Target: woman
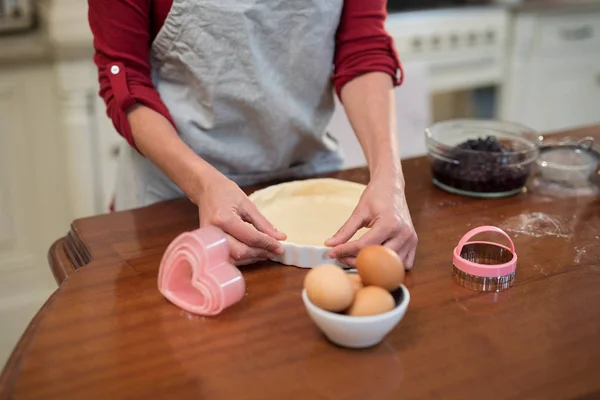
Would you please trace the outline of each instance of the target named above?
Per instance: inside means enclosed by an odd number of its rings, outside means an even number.
[[[88,0],[90,26],[94,36],[95,60],[99,70],[100,93],[117,130],[128,142],[127,151],[122,151],[115,201],[116,209],[126,209],[185,195],[199,207],[200,226],[217,225],[228,235],[232,259],[238,266],[269,258],[284,251],[279,241],[286,238],[259,212],[239,187],[273,180],[303,177],[340,169],[342,161],[336,141],[325,130],[334,109],[334,89],[341,100],[365,154],[372,178],[352,216],[326,244],[331,247],[330,256],[353,266],[357,252],[366,245],[383,244],[400,254],[408,268],[412,267],[417,240],[404,196],[404,181],[397,151],[392,87],[401,84],[401,68],[392,41],[384,28],[386,1],[377,0]],[[359,240],[348,241],[363,225],[373,228]]]

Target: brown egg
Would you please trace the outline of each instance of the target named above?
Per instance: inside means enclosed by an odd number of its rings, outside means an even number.
[[[364,287],[364,286],[359,275],[358,274],[350,273],[348,274],[347,274],[352,284],[353,289],[354,287],[355,292]]]
[[[358,271],[364,286],[375,285],[390,291],[397,289],[404,279],[405,273],[405,269],[402,260],[394,251],[383,246],[370,246],[361,250],[358,255],[356,261]]]
[[[380,314],[392,310],[395,306],[395,302],[393,296],[386,290],[380,287],[374,286],[367,286],[357,291],[354,301],[347,313],[347,315],[354,316],[367,316]]]
[[[309,271],[304,280],[304,286],[308,297],[313,304],[325,310],[336,312],[344,311],[352,304],[355,295],[355,291],[350,280],[349,280],[345,271],[341,268],[335,265],[322,265],[313,268]]]

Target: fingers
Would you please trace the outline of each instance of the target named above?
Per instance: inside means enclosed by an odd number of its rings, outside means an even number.
[[[339,262],[351,268],[356,268],[356,257],[345,257],[337,260],[339,261]]]
[[[264,259],[248,259],[250,260],[245,260],[239,261],[231,260],[231,263],[236,266],[243,266],[255,264],[266,260]]]
[[[400,235],[390,240],[383,245],[389,248],[397,253],[403,262],[406,269],[410,269],[413,267],[417,243],[418,241],[416,234],[413,232],[408,232],[408,235]]]
[[[346,242],[352,238],[356,233],[360,229],[365,226],[366,219],[363,215],[361,211],[360,212],[357,207],[346,222],[330,239],[326,240],[325,245],[327,246],[334,247]]]
[[[230,262],[233,264],[238,266],[251,264],[269,259],[276,258],[275,254],[264,249],[251,247],[241,242],[231,235],[227,235],[228,243],[230,251]]]
[[[415,255],[416,251],[416,247],[413,247],[409,252],[405,260],[405,268],[408,269],[412,269],[414,265]]]
[[[338,258],[355,257],[362,248],[372,245],[378,245],[383,243],[391,237],[392,231],[387,225],[381,222],[378,222],[366,233],[359,239],[338,245],[329,252],[329,258]]]
[[[418,240],[417,235],[413,232],[411,236],[406,240],[405,240],[402,248],[399,253],[404,263],[406,269],[412,269],[414,262]]]
[[[278,240],[285,240],[287,237],[285,233],[281,232],[274,227],[271,223],[257,208],[251,200],[246,205],[244,210],[240,210],[240,214],[242,218],[248,222],[252,223],[259,231],[264,233]]]
[[[356,267],[356,257],[361,249],[373,245],[383,245],[395,251],[403,261],[405,268],[409,269],[413,267],[416,248],[418,240],[414,230],[409,226],[403,223],[390,223],[386,221],[379,221],[363,236],[357,240],[338,245],[330,251],[329,257],[337,259],[342,263],[351,267]]]
[[[389,242],[384,245],[384,246],[389,248],[396,252],[403,261],[404,265],[406,269],[412,269],[414,263],[416,248],[414,244],[407,242],[405,246],[399,246]],[[356,268],[356,257],[343,257],[338,259],[339,262],[351,268]]]
[[[226,233],[232,236],[249,247],[262,249],[266,251],[278,254],[282,254],[284,250],[282,245],[274,238],[264,233],[258,231],[252,224],[245,222],[237,215],[233,213],[225,219],[217,220],[216,223]]]

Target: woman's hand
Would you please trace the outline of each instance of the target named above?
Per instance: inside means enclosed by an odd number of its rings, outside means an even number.
[[[283,253],[283,247],[278,240],[286,240],[286,235],[275,228],[259,211],[254,204],[236,184],[221,174],[215,174],[202,192],[194,201],[199,209],[200,227],[211,225],[218,227],[224,231],[227,237],[230,250],[230,260],[233,265],[245,265],[269,259]]]
[[[371,180],[352,215],[340,230],[325,244],[334,248],[329,253],[331,258],[336,258],[347,265],[356,266],[355,257],[361,249],[370,245],[383,245],[397,252],[402,259],[406,268],[412,268],[417,244],[417,237],[411,219],[404,195],[404,181],[398,152],[395,98],[393,81],[388,73],[370,71],[346,83],[341,90],[341,96],[346,113],[364,152],[371,176]],[[349,241],[359,229],[365,227],[371,228],[361,239]]]
[[[140,151],[164,172],[172,180],[176,183],[199,208],[200,227],[211,225],[218,227],[226,233],[230,250],[231,263],[238,265],[249,264],[271,258],[283,252],[283,247],[277,240],[285,240],[286,235],[276,230],[258,210],[253,203],[238,186],[193,152],[181,139],[174,128],[166,118],[146,106],[136,105],[129,110],[128,117],[136,144]]]
[[[332,258],[339,259],[342,263],[354,267],[356,263],[356,256],[362,248],[372,245],[383,245],[398,253],[407,269],[412,268],[418,239],[414,229],[403,191],[403,186],[398,178],[376,178],[369,183],[352,215],[333,237],[325,243],[333,248],[328,255]],[[357,231],[364,227],[371,228],[358,240],[348,241],[355,235]]]

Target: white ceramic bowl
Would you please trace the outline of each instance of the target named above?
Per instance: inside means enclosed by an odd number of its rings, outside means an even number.
[[[400,285],[399,290],[394,293],[397,304],[394,309],[378,315],[368,316],[351,316],[330,312],[322,309],[314,305],[307,296],[305,288],[302,292],[302,298],[309,316],[312,320],[330,341],[341,346],[351,348],[365,348],[373,346],[381,342],[402,319],[405,314],[410,301],[410,293],[404,285]],[[399,295],[401,292],[401,299]]]

